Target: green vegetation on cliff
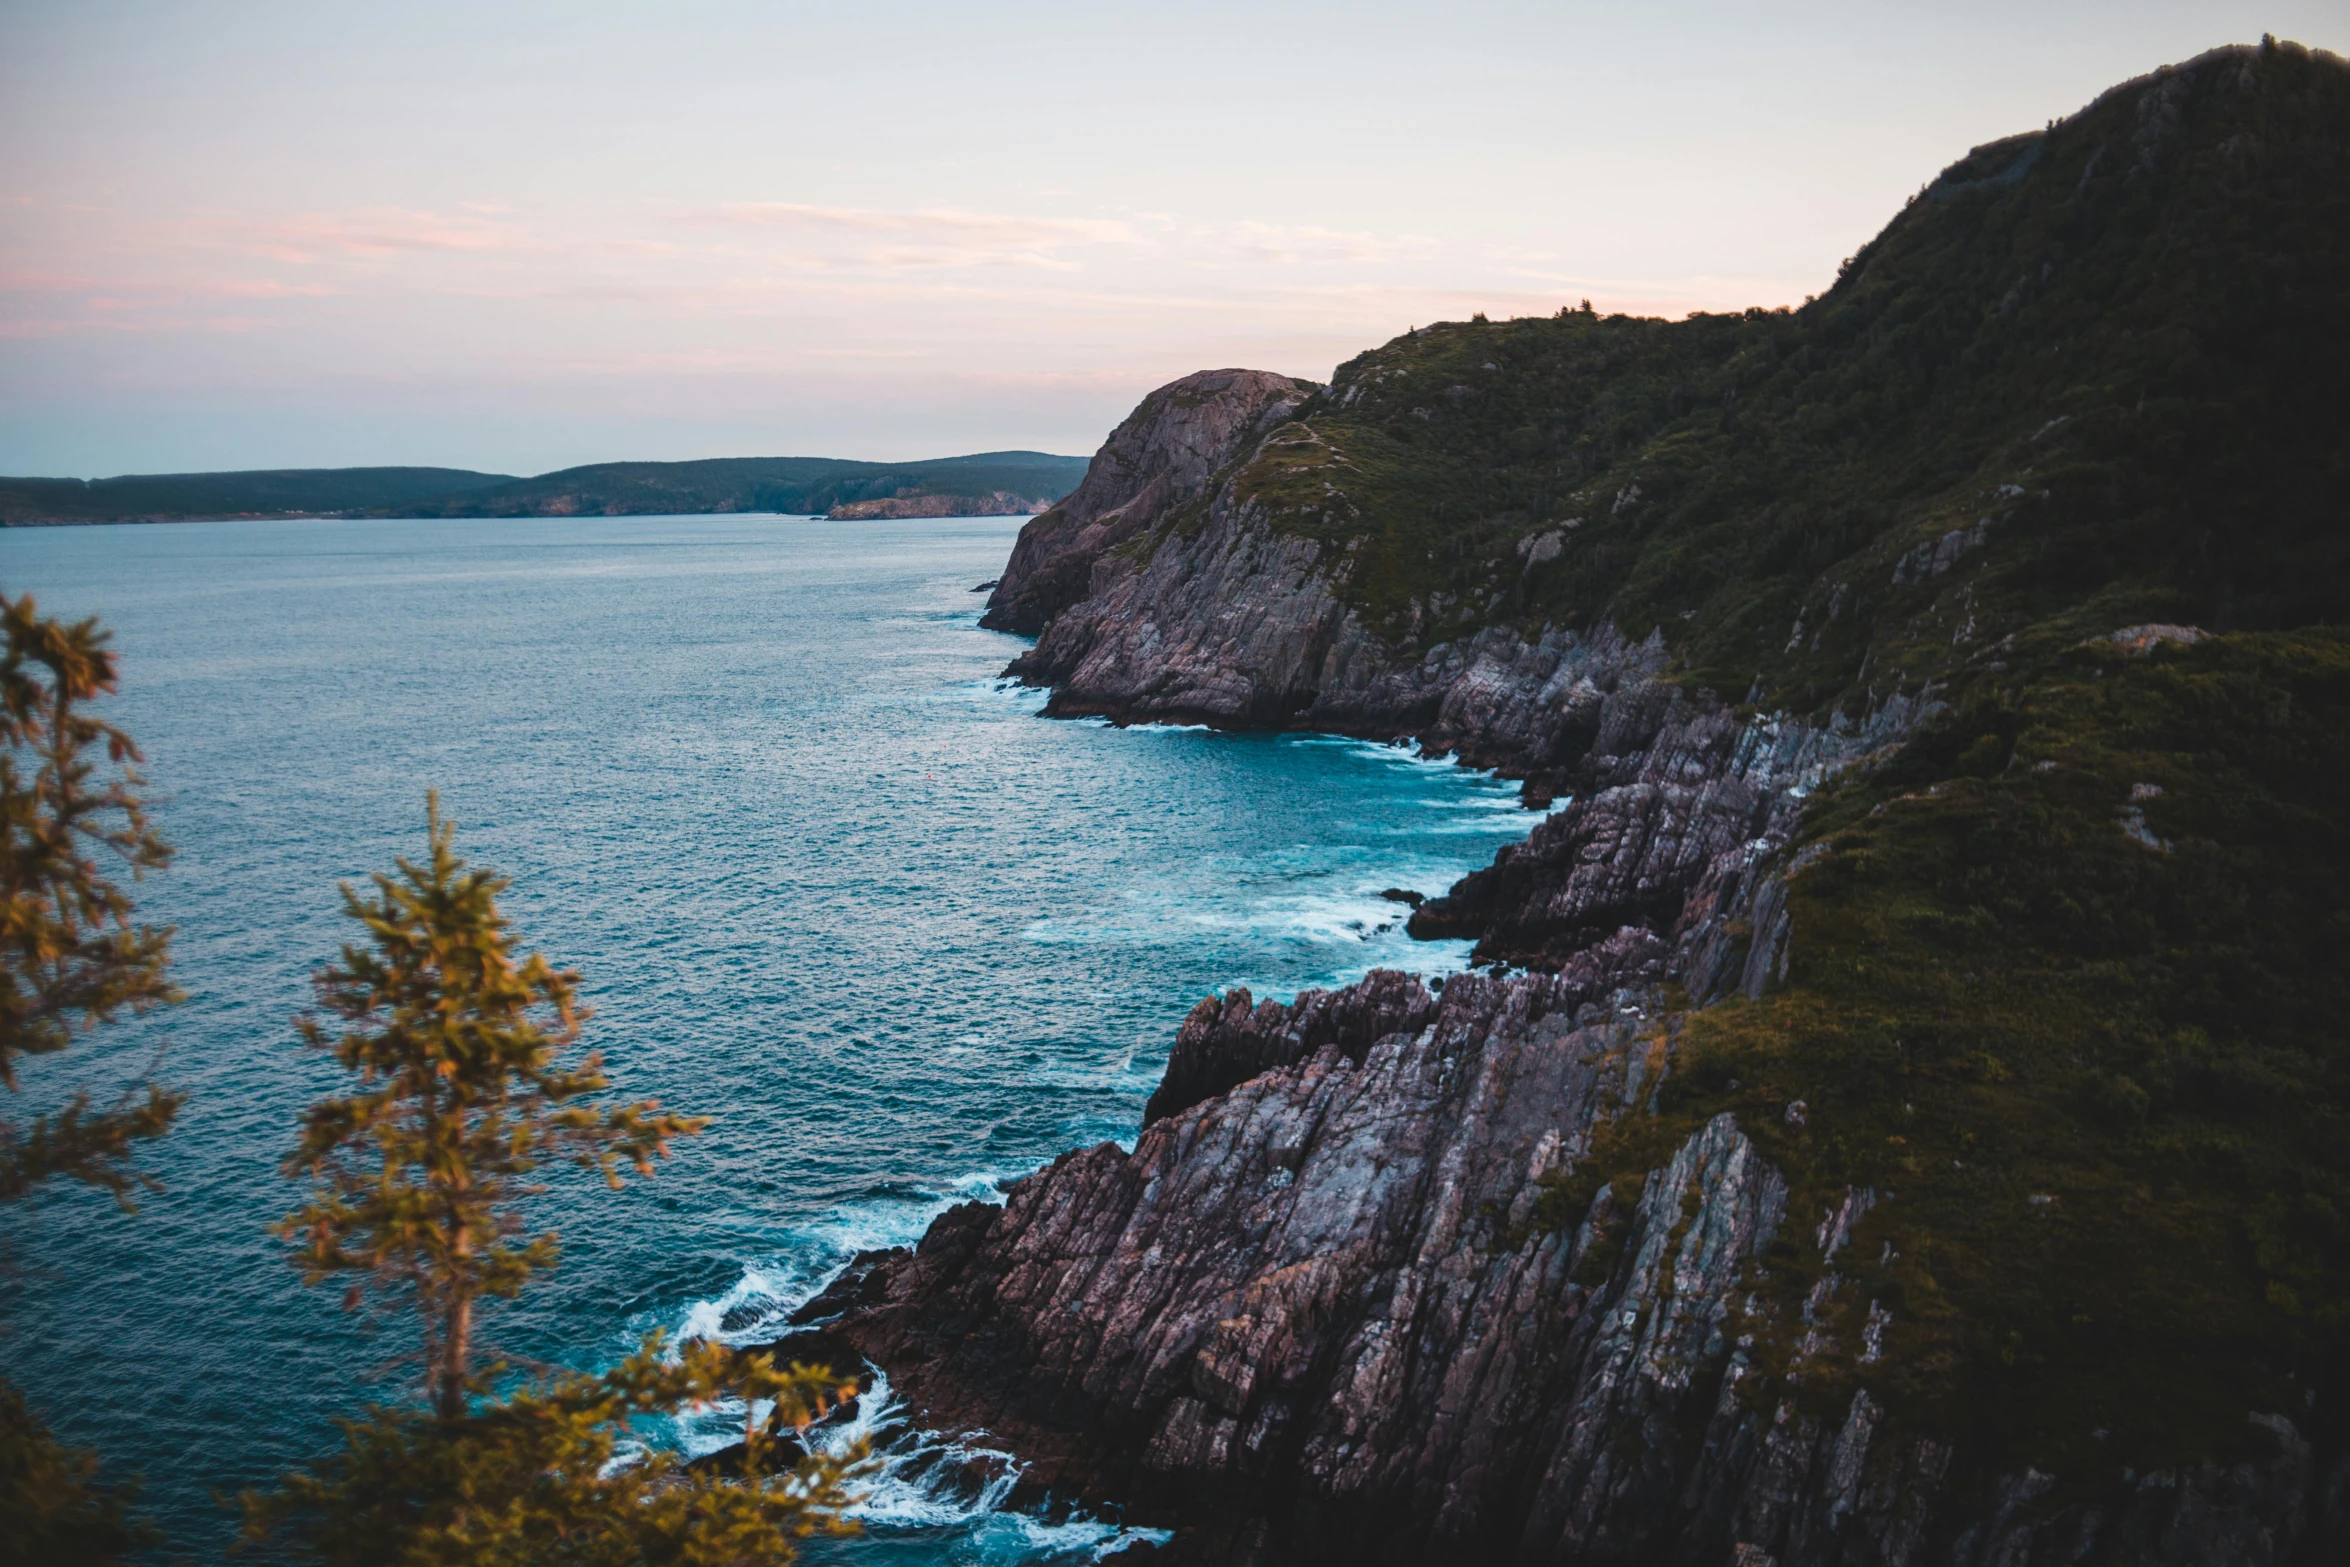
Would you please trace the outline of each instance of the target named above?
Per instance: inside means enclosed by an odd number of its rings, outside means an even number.
[[[1653,322],[1570,310],[1555,318],[1430,327],[1357,358],[1235,480],[1280,528],[1345,553],[1347,601],[1405,654],[1493,624],[1660,630],[1685,687],[1825,721],[1907,692],[1939,713],[1888,765],[1829,787],[1790,852],[1791,964],[1768,993],[1683,1015],[1674,1074],[1651,1116],[1626,1116],[1545,1203],[1545,1223],[1579,1223],[1603,1182],[1620,1198],[1707,1118],[1728,1109],[1791,1181],[1788,1230],[1753,1281],[1751,1395],[1842,1409],[1855,1385],[1996,1471],[2110,1477],[2268,1442],[2247,1410],[2280,1411],[2325,1443],[2341,1442],[2350,1285],[2350,843],[2339,801],[2350,763],[2350,69],[2334,57],[2268,44],[2218,53],[2119,89],[2050,129],[1979,148],[1929,185],[1805,308]],[[1824,1295],[1816,1226],[1856,1188],[1875,1193]],[[2151,622],[2216,632],[2125,648],[2111,633]]]
[[[2053,128],[1978,149],[1927,186],[1819,299],[1800,310],[1653,320],[1588,315],[1432,326],[1358,357],[1238,479],[1281,528],[1354,550],[1346,597],[1398,644],[1425,646],[1487,623],[1663,629],[1689,681],[1804,712],[1935,677],[2008,632],[2040,626],[2079,635],[2136,622],[2183,620],[2217,630],[2284,627],[2350,616],[2350,440],[2350,67],[2280,45],[2225,53],[2115,92]]]
[[[1789,1223],[1758,1279],[1756,1398],[1792,1390],[1826,1409],[1861,1384],[1896,1412],[1958,1437],[1974,1460],[2080,1476],[2163,1467],[2265,1441],[2246,1410],[2286,1412],[2305,1433],[2339,1438],[2350,1313],[2350,1003],[2350,833],[2337,800],[2350,760],[2350,633],[2243,633],[2133,654],[2104,640],[2056,655],[2034,677],[1992,687],[1884,769],[1826,791],[1792,852],[1790,968],[1778,987],[1687,1015],[1658,1115],[1614,1122],[1593,1161],[1551,1201],[1551,1222],[1574,1222],[1604,1179],[1624,1190],[1706,1118],[1727,1110],[1790,1179]],[[1879,1195],[1832,1268],[1846,1280],[1812,1315],[1832,1346],[1803,1360],[1804,1303],[1825,1270],[1811,1230],[1857,1186]],[[1880,1360],[1861,1362],[1870,1303],[1889,1311]]]

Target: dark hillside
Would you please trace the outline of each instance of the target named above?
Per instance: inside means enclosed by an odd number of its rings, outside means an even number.
[[[1290,1003],[1204,1002],[1178,1038],[1159,1119],[1127,1154],[1096,1148],[877,1272],[859,1319],[900,1384],[991,1427],[1024,1418],[1082,1468],[1203,1520],[1260,1507],[1273,1561],[2335,1563],[2350,1544],[2350,816],[2350,64],[2265,41],[2154,72],[2042,130],[1979,147],[1935,178],[1803,308],[1661,321],[1590,314],[1427,327],[1353,359],[1173,506],[1048,557],[1043,517],[1008,564],[998,602],[1051,601],[1017,675],[1054,688],[1048,712],[1408,736],[1520,775],[1558,811],[1410,919],[1420,935],[1474,937],[1495,972],[1421,1000],[1395,975]],[[1523,1096],[1563,1060],[1627,1074],[1607,1102]],[[1377,1117],[1358,1165],[1322,1107],[1341,1088]],[[1769,1177],[1704,1176],[1707,1140],[1735,1137]],[[1736,1203],[1778,1180],[1785,1222],[1747,1226]],[[1327,1241],[1369,1201],[1379,1218],[1360,1254]],[[1161,1270],[1176,1271],[1189,1315],[1166,1327]]]
[[[1863,1305],[1891,1312],[1885,1364],[1792,1362],[1822,1261],[1790,1235],[1771,1254],[1751,1396],[1825,1411],[1859,1385],[1918,1426],[1961,1438],[1976,1462],[2086,1475],[2256,1447],[2244,1406],[2292,1407],[2339,1452],[2350,1286],[2349,842],[2338,800],[2350,744],[2350,67],[2277,45],[2215,54],[2117,90],[2049,129],[1978,148],[1931,183],[1803,310],[1664,321],[1589,316],[1436,326],[1361,356],[1239,477],[1282,529],[1356,550],[1342,593],[1406,652],[1496,624],[1658,628],[1682,688],[1830,721],[1907,691],[1943,712],[1885,768],[1829,786],[1786,860],[1793,939],[1781,984],[1692,1014],[1659,1115],[1617,1121],[1549,1211],[1571,1226],[1607,1179],[1621,1193],[1714,1114],[1731,1110],[1790,1177],[1794,1211],[1832,1207],[1855,1187],[1896,1193],[1857,1228],[1845,1345],[1858,1345]],[[1520,919],[1553,871],[1510,854],[1430,908],[1496,958],[1556,967],[1569,936]],[[2107,634],[2150,622],[2189,629],[2124,648]]]
[[[1803,310],[1663,321],[1589,315],[1432,327],[1349,361],[1303,421],[1324,445],[1285,448],[1244,476],[1285,529],[1333,540],[1366,536],[1347,596],[1400,643],[1430,643],[1489,622],[1663,628],[1691,678],[1805,710],[1865,688],[1863,661],[1916,678],[2021,624],[2083,610],[2085,626],[2175,619],[2223,631],[2341,620],[2350,610],[2350,70],[2286,46],[2213,56],[2113,93],[2051,129],[1979,148],[1930,184]],[[1951,560],[1981,552],[1961,606],[1946,602]]]
[[[1022,450],[894,464],[819,458],[755,458],[590,465],[529,478],[436,468],[357,468],[128,476],[96,480],[0,477],[0,524],[148,521],[283,515],[470,517],[554,515],[648,515],[741,512],[823,513],[845,503],[922,496],[987,497],[998,492],[1049,503],[1076,487],[1088,460]]]
[[[394,467],[136,475],[94,480],[0,477],[0,524],[35,522],[99,522],[381,511],[411,506],[453,492],[508,482],[508,476],[453,469]]]

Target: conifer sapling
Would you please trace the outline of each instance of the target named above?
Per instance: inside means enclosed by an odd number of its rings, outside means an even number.
[[[41,615],[30,595],[0,599],[0,977],[0,1086],[17,1091],[19,1059],[58,1053],[99,1023],[181,999],[166,975],[170,929],[135,924],[132,898],[101,868],[113,861],[129,866],[133,879],[167,865],[172,852],[146,817],[138,748],[125,731],[90,714],[88,703],[119,688],[108,635],[93,618],[67,624]],[[0,1378],[0,1562],[111,1563],[153,1536],[148,1524],[128,1513],[131,1491],[96,1481],[96,1455],[63,1447],[12,1385]],[[129,1162],[131,1146],[167,1131],[183,1099],[150,1081],[109,1109],[93,1111],[86,1091],[24,1128],[0,1116],[0,1201],[18,1200],[49,1179],[65,1175],[107,1189],[127,1208],[130,1189],[155,1184]]]
[[[94,618],[69,624],[40,616],[33,596],[0,600],[6,647],[0,655],[0,1084],[15,1092],[19,1059],[64,1051],[77,1034],[126,1012],[137,1013],[181,999],[166,974],[170,929],[135,924],[132,898],[101,867],[110,860],[127,865],[134,879],[167,865],[172,853],[146,816],[138,748],[125,731],[90,714],[88,703],[118,688],[116,659]],[[143,1096],[94,1112],[85,1093],[24,1129],[0,1119],[0,1200],[19,1198],[50,1177],[66,1175],[104,1187],[123,1200],[132,1186],[150,1184],[127,1162],[131,1144],[166,1131],[182,1100],[149,1081]]]
[[[345,1304],[356,1307],[366,1286],[409,1300],[423,1315],[426,1390],[444,1420],[463,1413],[472,1379],[477,1300],[509,1297],[557,1255],[554,1233],[523,1239],[515,1204],[541,1189],[530,1176],[550,1158],[590,1167],[616,1188],[624,1165],[648,1176],[672,1138],[701,1131],[704,1119],[662,1112],[656,1100],[613,1106],[584,1102],[608,1085],[598,1053],[561,1065],[588,1014],[576,1000],[577,974],[555,969],[538,953],[519,958],[496,902],[508,879],[467,865],[453,849],[453,829],[428,795],[428,858],[398,860],[398,875],[375,874],[372,898],[343,886],[345,910],[367,933],[313,979],[320,1013],[297,1021],[303,1039],[359,1077],[359,1093],[313,1105],[285,1173],[316,1182],[312,1200],[275,1229],[300,1247],[295,1258],[310,1283],[337,1273],[353,1277]]]

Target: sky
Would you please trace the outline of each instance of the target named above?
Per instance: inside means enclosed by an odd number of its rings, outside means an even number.
[[[1652,315],[1802,302],[1920,186],[1973,145],[2069,115],[2119,80],[2261,32],[2350,53],[2350,3],[2300,0],[1972,0],[1969,4],[1171,3],[523,3],[0,0],[0,474],[79,474],[417,463],[527,474],[590,461],[770,454],[908,459],[1011,447],[1087,454],[1148,389],[1194,369],[1247,365],[1313,378],[1418,323],[1553,312],[1569,302]]]

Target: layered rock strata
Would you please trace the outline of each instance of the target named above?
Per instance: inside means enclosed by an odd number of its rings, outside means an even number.
[[[1254,1067],[1245,1081],[1151,1120],[1130,1155],[1111,1143],[1071,1154],[1013,1186],[1002,1209],[971,1203],[942,1217],[915,1251],[868,1256],[801,1314],[811,1330],[791,1351],[875,1360],[930,1424],[987,1433],[1028,1460],[1032,1485],[1184,1527],[1171,1554],[1190,1562],[1802,1563],[2289,1562],[2307,1544],[2327,1486],[2297,1430],[2271,1416],[2276,1456],[2135,1478],[2114,1493],[2049,1506],[2052,1478],[2032,1473],[1960,1488],[1946,1446],[1893,1428],[1864,1391],[1829,1418],[1740,1398],[1751,1320],[1737,1288],[1743,1267],[1789,1225],[1831,1261],[1871,1196],[1857,1192],[1817,1221],[1787,1212],[1786,1186],[1727,1115],[1702,1127],[1623,1204],[1603,1188],[1579,1221],[1551,1227],[1543,1198],[1606,1118],[1636,1111],[1669,1064],[1669,1023],[1648,1009],[1667,947],[1628,930],[1553,975],[1455,978],[1440,994],[1393,972],[1286,1006],[1235,996],[1194,1013],[1168,1081],[1206,1085]]]
[[[1010,674],[1053,689],[1047,711],[1057,716],[1101,714],[1123,721],[1205,722],[1228,727],[1288,727],[1385,736],[1412,734],[1478,763],[1532,772],[1586,741],[1599,693],[1661,667],[1662,643],[1551,631],[1530,642],[1509,628],[1489,628],[1466,642],[1437,646],[1418,658],[1399,658],[1338,596],[1353,563],[1345,550],[1271,528],[1260,507],[1228,482],[1193,502],[1186,524],[1086,558],[1087,587],[1039,625],[1039,642],[1011,664]],[[1050,601],[1062,592],[1054,568],[1031,563],[1054,547],[1049,513],[1024,531],[994,602]],[[1276,426],[1257,451],[1314,439],[1303,425]],[[988,623],[1027,629],[1003,617]]]
[[[993,629],[1033,634],[1090,591],[1093,569],[1105,554],[1142,535],[1202,493],[1221,470],[1251,450],[1266,431],[1284,423],[1317,387],[1266,371],[1222,370],[1194,373],[1155,391],[1114,431],[1094,458],[1078,488],[1022,529],[1007,567],[981,622]]]

